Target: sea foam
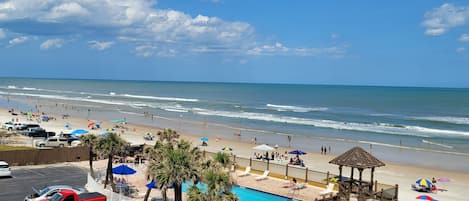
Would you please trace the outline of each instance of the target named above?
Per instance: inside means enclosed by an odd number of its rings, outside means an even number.
[[[296,106],[284,105],[266,104],[267,107],[278,111],[285,111],[302,112],[308,112],[321,111],[325,111],[329,109],[326,107],[317,107],[313,108],[309,107],[304,107]]]

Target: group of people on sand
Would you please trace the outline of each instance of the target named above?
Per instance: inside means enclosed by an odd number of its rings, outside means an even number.
[[[327,152],[331,153],[331,146],[325,147],[327,146],[321,146],[321,154],[326,155],[327,155]]]

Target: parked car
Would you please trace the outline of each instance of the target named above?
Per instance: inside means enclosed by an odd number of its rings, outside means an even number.
[[[69,145],[68,142],[67,138],[62,138],[58,136],[53,136],[41,141],[36,141],[35,146],[38,147],[64,147]]]
[[[15,129],[20,130],[27,130],[35,128],[40,128],[40,125],[36,124],[23,124]]]
[[[8,163],[4,161],[0,161],[0,177],[11,177],[11,170]]]
[[[18,128],[21,128],[23,124],[18,122],[13,122],[9,121],[11,122],[6,122],[2,124],[2,128],[7,130],[10,131],[14,130],[18,130]]]
[[[26,136],[31,137],[42,137],[46,138],[48,137],[55,136],[55,132],[45,132],[47,131],[41,128],[32,128],[27,131],[25,131],[22,133]]]
[[[80,141],[80,138],[73,136],[70,134],[65,133],[61,133],[56,136],[58,136],[62,138],[68,139],[67,140],[68,144],[71,145],[73,141]]]
[[[106,196],[100,193],[96,192],[89,193],[85,193],[77,194],[76,192],[69,190],[61,190],[61,191],[55,194],[49,201],[105,201],[107,200]]]
[[[71,186],[65,185],[53,185],[55,186],[50,186],[42,189],[40,190],[39,191],[34,188],[33,189],[34,193],[25,197],[24,201],[41,201],[50,199],[53,196],[58,192],[62,190],[67,190],[80,194],[84,192],[85,192],[85,190],[80,188],[76,188]]]

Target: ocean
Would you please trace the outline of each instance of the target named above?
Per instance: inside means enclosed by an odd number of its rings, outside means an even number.
[[[232,138],[240,135],[230,135],[237,133],[243,135],[242,139],[248,141],[253,137],[264,139],[266,143],[289,144],[286,136],[292,136],[294,146],[308,150],[317,150],[318,140],[323,140],[331,142],[348,142],[372,149],[372,146],[388,149],[402,149],[464,157],[469,157],[469,89],[400,87],[343,86],[271,84],[213,83],[93,80],[32,79],[20,78],[0,78],[0,106],[5,107],[20,107],[21,104],[13,105],[6,99],[35,99],[52,103],[66,103],[82,109],[82,114],[96,118],[124,118],[138,123],[163,126],[162,121],[149,120],[149,116],[159,117],[187,122],[200,122],[192,125],[183,125],[174,121],[169,125],[181,130],[197,130],[198,134]],[[209,128],[219,126],[231,130],[224,133]],[[21,106],[23,110],[35,110],[35,105]]]

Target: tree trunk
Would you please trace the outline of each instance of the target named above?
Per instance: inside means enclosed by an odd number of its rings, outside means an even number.
[[[162,197],[163,201],[167,201],[168,200],[167,195],[167,187],[162,187],[161,190]]]
[[[93,168],[93,154],[94,156],[93,150],[91,145],[89,148],[89,162],[90,170],[90,174],[92,178],[95,178],[95,176]]]
[[[110,182],[113,193],[114,192],[116,191],[116,187],[114,182],[112,170],[112,166],[113,154],[109,154],[109,158],[107,170],[108,172]]]
[[[182,184],[174,184],[174,193],[175,201],[182,201]]]
[[[144,200],[144,201],[148,201],[149,196],[152,189],[153,188],[148,188],[145,195]]]

